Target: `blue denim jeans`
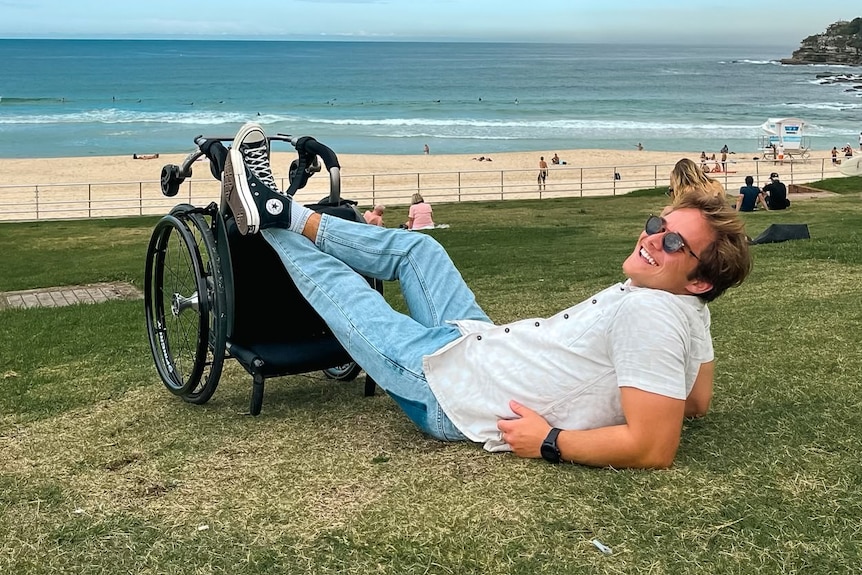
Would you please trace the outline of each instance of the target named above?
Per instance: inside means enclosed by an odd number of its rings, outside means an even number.
[[[453,441],[466,439],[443,412],[429,387],[423,371],[422,359],[461,336],[458,328],[445,321],[460,319],[491,321],[476,302],[474,295],[445,251],[433,238],[420,232],[383,228],[323,215],[315,244],[299,234],[280,228],[267,228],[260,233],[275,250],[298,289],[323,319],[341,344],[351,356],[399,405],[407,415],[421,430],[438,439]],[[398,280],[409,311],[409,316],[396,311],[386,301],[362,276],[384,280]]]

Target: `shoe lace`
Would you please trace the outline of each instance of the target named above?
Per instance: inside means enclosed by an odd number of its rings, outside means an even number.
[[[259,180],[277,192],[279,191],[273,175],[265,145],[257,147],[243,147],[243,157],[247,166],[255,175]]]

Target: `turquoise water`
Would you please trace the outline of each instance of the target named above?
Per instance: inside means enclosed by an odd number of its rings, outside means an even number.
[[[436,43],[0,40],[0,157],[74,156],[188,151],[196,134],[231,135],[244,120],[255,119],[269,132],[312,135],[342,153],[419,153],[426,142],[434,153],[472,153],[579,148],[631,149],[639,141],[652,150],[687,151],[716,150],[726,143],[735,151],[755,150],[763,122],[770,117],[798,116],[809,122],[813,149],[825,149],[855,141],[862,127],[862,92],[847,91],[848,84],[824,84],[818,75],[862,72],[859,68],[779,66],[777,59],[789,56],[794,46],[756,47]]]

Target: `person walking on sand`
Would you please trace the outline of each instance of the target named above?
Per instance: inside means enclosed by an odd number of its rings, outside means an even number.
[[[424,149],[424,154],[426,154],[426,155],[430,154],[430,149],[428,144],[426,143],[424,146],[423,151]]]
[[[548,164],[541,155],[539,165],[539,171],[537,179],[538,183],[538,188],[540,191],[545,189],[545,183],[547,176],[548,168]]]

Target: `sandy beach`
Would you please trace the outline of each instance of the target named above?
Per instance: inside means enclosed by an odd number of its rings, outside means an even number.
[[[537,171],[540,156],[544,156],[551,171],[562,168],[587,168],[654,165],[671,166],[684,156],[699,161],[700,151],[656,152],[647,150],[639,151],[633,147],[632,151],[587,149],[577,150],[550,150],[546,152],[512,152],[486,155],[492,161],[478,161],[475,155],[457,154],[375,155],[339,154],[342,176],[380,174],[442,172],[453,171],[514,170]],[[55,158],[0,159],[0,186],[70,183],[137,182],[158,180],[162,165],[171,163],[178,164],[185,158],[185,154],[161,154],[156,159],[134,159],[130,156]],[[295,154],[273,148],[272,167],[276,177],[286,177],[287,169]],[[747,161],[758,155],[756,151],[729,154],[729,161]],[[563,167],[550,165],[550,159],[555,152],[566,163]],[[828,151],[812,152],[812,159],[829,158]],[[212,178],[203,167],[195,173],[194,178]]]
[[[618,194],[641,188],[665,185],[672,166],[684,156],[699,162],[700,151],[662,152],[638,150],[633,145],[631,150],[556,150],[491,154],[483,157],[463,154],[365,155],[341,154],[342,196],[357,200],[362,205],[385,203],[390,205],[407,204],[412,191],[421,190],[427,200],[436,202],[537,197],[536,177],[541,156],[550,164],[547,184],[540,197]],[[0,204],[3,208],[1,219],[45,219],[163,213],[180,200],[203,206],[218,197],[218,182],[210,175],[208,162],[195,163],[193,177],[184,184],[178,197],[166,198],[161,195],[158,183],[162,165],[180,164],[186,156],[182,154],[160,154],[158,158],[134,159],[130,156],[14,159],[0,159]],[[771,171],[780,171],[784,183],[799,183],[839,175],[825,152],[813,152],[808,160],[780,164],[753,160],[757,152],[730,153],[726,172],[712,174],[730,190],[738,189],[745,175],[752,174],[761,186]],[[285,145],[273,149],[272,164],[275,177],[286,187],[288,167],[296,155]],[[303,202],[315,201],[328,193],[328,179],[318,173],[296,197]],[[550,159],[556,152],[564,164],[552,165]],[[619,180],[614,179],[614,171],[622,174]]]

